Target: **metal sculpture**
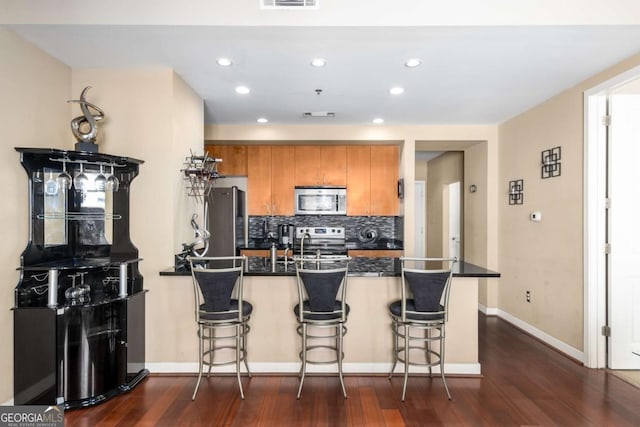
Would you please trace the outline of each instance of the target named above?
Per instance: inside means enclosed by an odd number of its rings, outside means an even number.
[[[69,100],[68,103],[79,103],[83,115],[70,120],[71,129],[73,134],[77,140],[76,149],[81,149],[81,151],[89,151],[93,152],[97,151],[97,146],[95,143],[97,136],[97,122],[104,118],[104,113],[100,108],[86,100],[86,93],[92,86],[87,86],[82,91],[79,100]],[[94,110],[95,114],[92,114],[90,108]],[[88,124],[88,131],[86,128]]]

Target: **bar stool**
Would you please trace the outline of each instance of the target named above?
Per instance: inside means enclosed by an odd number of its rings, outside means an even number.
[[[409,365],[426,366],[429,370],[429,377],[432,377],[432,366],[439,366],[442,379],[449,401],[451,397],[446,381],[444,371],[445,345],[445,324],[447,320],[447,311],[452,274],[452,267],[458,259],[452,258],[414,258],[400,257],[401,269],[401,299],[393,302],[389,306],[389,311],[393,321],[392,328],[394,339],[394,362],[389,377],[390,381],[398,361],[404,364],[404,377],[401,401],[405,400],[406,389],[408,378]],[[410,350],[418,351],[424,354],[425,361],[410,360]],[[433,342],[439,342],[439,348],[434,349]],[[422,331],[421,336],[411,332]],[[399,345],[402,338],[403,344]]]
[[[344,256],[337,256],[329,258],[296,259],[296,272],[299,303],[293,308],[298,324],[297,331],[302,341],[302,349],[299,355],[302,363],[299,375],[300,381],[296,399],[300,399],[308,364],[337,364],[339,377],[343,395],[347,398],[346,390],[343,378],[342,363],[344,355],[343,348],[343,338],[347,331],[345,324],[351,308],[346,302],[348,263],[351,258]],[[322,349],[335,351],[337,358],[327,361],[313,360],[308,357],[309,352]],[[330,334],[319,334],[322,329],[328,329]],[[309,333],[309,328],[313,328],[313,333]],[[309,345],[309,341],[313,341],[314,345]]]
[[[192,397],[194,401],[202,376],[204,366],[208,366],[207,378],[211,375],[211,367],[231,364],[235,363],[235,367],[241,398],[245,399],[241,379],[241,362],[244,362],[248,377],[252,377],[247,363],[246,336],[250,330],[248,323],[253,309],[252,304],[243,299],[243,268],[247,258],[243,256],[232,256],[230,257],[188,257],[191,267],[195,299],[195,316],[198,327],[199,347],[199,370],[197,382]],[[224,349],[235,350],[235,360],[214,361],[214,352]],[[205,350],[205,343],[209,345]]]

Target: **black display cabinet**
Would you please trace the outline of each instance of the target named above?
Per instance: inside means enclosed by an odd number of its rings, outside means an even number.
[[[92,405],[131,389],[149,373],[145,368],[145,292],[138,264],[141,260],[129,234],[129,191],[131,182],[138,174],[141,160],[98,153],[30,148],[16,148],[29,178],[29,202],[30,224],[27,247],[21,255],[20,280],[15,289],[14,326],[14,404],[63,404],[67,409]]]

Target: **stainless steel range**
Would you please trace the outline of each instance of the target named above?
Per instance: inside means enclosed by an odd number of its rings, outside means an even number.
[[[295,252],[298,254],[301,246],[302,239],[304,236],[304,247],[305,253],[310,252],[315,252],[319,251],[324,254],[331,254],[346,255],[347,253],[345,242],[345,227],[319,226],[313,227],[296,227],[295,234]]]

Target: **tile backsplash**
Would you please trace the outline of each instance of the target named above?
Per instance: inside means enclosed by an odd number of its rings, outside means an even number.
[[[383,239],[398,240],[403,240],[403,226],[404,218],[397,216],[249,216],[248,221],[248,235],[249,239],[259,239],[263,238],[263,224],[266,219],[267,231],[277,237],[277,227],[281,224],[292,224],[296,227],[305,227],[324,226],[345,227],[346,240],[357,239],[358,233],[364,229],[373,229],[377,231],[379,238]]]

